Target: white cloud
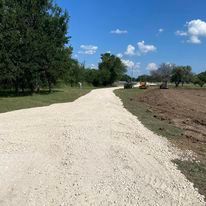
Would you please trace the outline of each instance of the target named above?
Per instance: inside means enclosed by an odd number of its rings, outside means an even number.
[[[174,33],[178,36],[187,36],[187,32],[178,30]]]
[[[189,38],[187,42],[195,44],[200,44],[202,43],[201,38],[206,37],[206,22],[199,19],[197,19],[186,23],[187,31],[177,31],[176,34],[180,36],[188,36]]]
[[[80,46],[81,50],[77,53],[82,54],[92,55],[96,53],[98,49],[98,47],[93,45],[82,45]]]
[[[126,52],[125,50],[125,55],[127,55],[131,56],[135,55],[135,47],[133,45],[129,44],[127,47]]]
[[[74,58],[78,58],[78,55],[76,54],[75,53]]]
[[[98,67],[94,64],[92,64],[90,65],[91,69],[96,69]]]
[[[122,53],[118,53],[116,56],[120,58],[124,57],[123,56],[123,54]]]
[[[127,68],[132,69],[130,68],[135,69],[139,69],[140,67],[140,63],[134,63],[134,62],[130,60],[126,60],[122,59],[122,61],[125,65]]]
[[[147,70],[150,71],[155,71],[159,68],[158,67],[156,63],[149,63],[147,66]]]
[[[127,34],[128,32],[129,31],[125,30],[115,29],[117,30],[113,30],[109,33],[114,34]]]
[[[130,44],[128,45],[126,51],[124,53],[125,55],[132,56],[141,56],[143,54],[147,54],[147,53],[156,51],[158,49],[153,45],[146,45],[144,41],[139,42],[137,43],[138,49],[138,50],[132,45]]]
[[[189,40],[187,42],[194,44],[201,44],[201,41],[198,36],[191,36]]]
[[[146,45],[144,41],[139,42],[137,43],[139,51],[141,54],[147,54],[147,53],[156,51],[158,49],[153,45]]]
[[[199,19],[195,20],[190,21],[187,25],[188,27],[188,33],[190,37],[189,43],[190,42],[196,44],[202,43],[201,42],[200,37],[206,37],[206,22],[203,21]]]

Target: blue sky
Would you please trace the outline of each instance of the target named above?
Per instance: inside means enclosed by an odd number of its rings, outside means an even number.
[[[194,73],[206,70],[206,0],[113,0],[55,0],[60,6],[67,9],[71,17],[69,27],[69,35],[72,37],[70,42],[74,49],[74,56],[81,62],[85,62],[87,66],[97,66],[100,59],[100,55],[108,51],[116,55],[118,54],[129,67],[134,67],[136,75],[146,73],[156,68],[159,64],[164,62],[173,63],[180,65],[192,65]]]

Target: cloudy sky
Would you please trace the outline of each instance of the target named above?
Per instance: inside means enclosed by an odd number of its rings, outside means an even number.
[[[93,67],[97,67],[101,54],[107,52],[118,55],[128,67],[136,69],[136,75],[146,73],[157,68],[159,64],[164,62],[169,63],[174,63],[180,65],[192,65],[194,72],[198,72],[206,70],[206,0],[113,0],[106,0],[102,1],[98,0],[55,0],[61,7],[66,8],[71,16],[69,34],[72,37],[70,42],[74,49],[74,57],[81,62],[85,62],[87,66]]]

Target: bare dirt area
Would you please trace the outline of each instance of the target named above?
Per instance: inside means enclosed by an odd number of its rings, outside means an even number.
[[[205,205],[204,199],[194,187],[171,161],[178,158],[178,150],[172,147],[168,140],[156,135],[144,127],[139,120],[124,108],[119,98],[115,96],[112,89],[95,90],[71,103],[58,104],[47,107],[35,108],[0,114],[0,206],[11,206],[22,205],[31,206],[43,206],[94,205],[143,205],[152,206],[156,205],[201,206]]]
[[[138,97],[140,101],[145,103],[150,106],[151,109],[157,114],[157,118],[163,120],[167,120],[172,123],[184,130],[184,136],[190,141],[186,143],[190,144],[191,142],[193,148],[197,153],[201,152],[199,149],[198,145],[202,145],[202,149],[206,148],[206,89],[184,89],[170,89],[168,90],[152,89],[142,94]],[[206,151],[203,151],[205,156]]]

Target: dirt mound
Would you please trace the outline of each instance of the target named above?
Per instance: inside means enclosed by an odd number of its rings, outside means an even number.
[[[139,96],[139,100],[149,105],[153,111],[154,111],[158,114],[157,117],[163,120],[168,120],[185,131],[185,136],[195,141],[199,141],[206,144],[206,89],[172,89],[168,90],[152,89]]]

